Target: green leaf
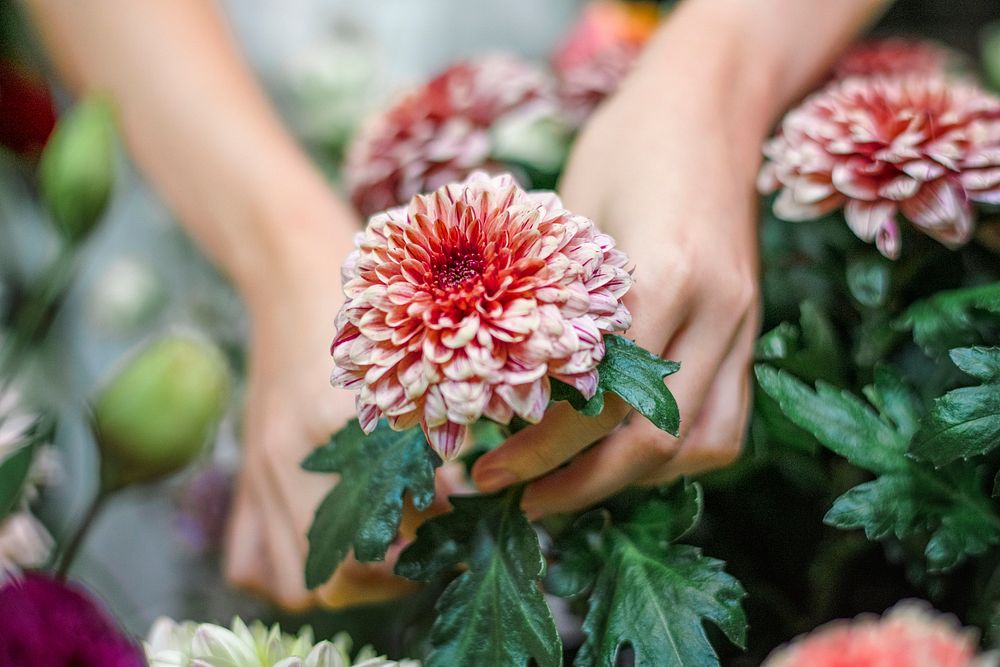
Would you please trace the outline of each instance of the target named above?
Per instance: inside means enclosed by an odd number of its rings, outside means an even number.
[[[517,488],[500,494],[451,498],[453,512],[431,519],[418,529],[416,540],[400,556],[395,573],[412,579],[425,580],[448,571],[460,563],[465,563],[469,569],[449,585],[436,605],[438,614],[431,632],[432,651],[425,663],[426,667],[450,667],[454,665],[526,665],[531,657],[542,667],[562,665],[562,646],[553,618],[537,582],[546,568],[537,536],[519,507],[521,491]]]
[[[821,444],[858,466],[877,473],[889,472],[898,467],[900,459],[905,455],[908,440],[859,399],[849,392],[838,389],[819,381],[815,391],[785,371],[758,363],[756,373],[760,388],[779,403],[783,412],[792,422],[813,434]]]
[[[985,326],[984,318],[996,323],[1000,320],[1000,282],[968,288],[940,292],[929,298],[911,305],[895,325],[905,330],[912,330],[915,341],[929,353],[933,353],[976,342],[982,339]]]
[[[875,384],[864,388],[863,392],[868,400],[884,417],[888,418],[902,437],[908,439],[918,430],[921,413],[921,406],[918,398],[904,382],[900,374],[890,367],[882,365],[875,368]]]
[[[846,281],[852,296],[862,305],[869,308],[879,308],[885,305],[891,293],[892,284],[891,275],[891,261],[875,253],[866,253],[861,256],[853,258],[848,262],[846,274]]]
[[[697,525],[703,510],[703,493],[701,485],[684,480],[662,490],[637,508],[622,529],[628,533],[638,541],[664,541],[673,542],[687,534]]]
[[[621,530],[611,529],[607,535],[608,551],[605,564],[590,596],[583,629],[587,637],[574,662],[578,667],[602,666],[614,667],[622,645],[629,645],[635,653],[635,664],[668,667],[710,666],[719,664],[717,655],[706,635],[703,621],[707,620],[718,626],[733,643],[743,647],[746,640],[746,618],[741,606],[745,592],[737,580],[723,570],[724,562],[703,556],[698,548],[682,545],[661,545],[647,541],[637,541]]]
[[[1000,444],[1000,353],[1000,348],[960,348],[951,351],[951,356],[956,365],[965,372],[986,382],[980,385],[955,389],[936,399],[932,410],[923,423],[914,441],[912,452],[914,456],[939,466],[960,458],[965,459],[990,452]]]
[[[29,474],[33,460],[35,448],[33,444],[29,444],[19,448],[0,462],[0,519],[2,519],[15,509],[21,497],[25,481]]]
[[[949,355],[957,367],[967,374],[984,382],[1000,382],[1000,348],[992,347],[972,347],[968,348],[957,348],[949,351]]]
[[[826,315],[811,300],[800,303],[800,318],[798,326],[785,322],[761,336],[756,345],[756,358],[793,373],[798,376],[813,380],[821,379],[837,383],[842,377],[841,359],[843,355],[833,326]]]
[[[939,571],[953,568],[969,556],[982,554],[988,545],[1000,542],[1000,521],[982,489],[982,482],[973,466],[959,463],[940,471],[909,458],[907,449],[917,413],[917,401],[896,374],[884,369],[877,371],[875,385],[864,389],[872,403],[880,408],[881,415],[849,393],[818,383],[815,391],[785,372],[758,364],[756,371],[760,387],[780,403],[783,411],[794,423],[810,431],[823,445],[857,465],[877,475],[876,479],[853,488],[837,499],[825,518],[827,524],[843,529],[863,528],[870,539],[919,537],[926,541],[925,555],[931,570]]]
[[[609,392],[617,395],[660,429],[676,436],[679,432],[680,418],[676,402],[662,380],[680,369],[679,363],[665,360],[645,350],[623,336],[609,334],[604,337],[607,352],[598,367],[599,380],[596,394],[589,401],[584,399],[576,389],[558,381],[552,381],[552,401],[566,400],[581,413],[592,416],[600,414],[604,408],[604,395]]]
[[[396,536],[401,518],[404,494],[409,490],[414,506],[420,510],[430,508],[435,494],[434,470],[441,462],[430,449],[420,429],[396,432],[382,420],[372,434],[365,436],[357,422],[353,421],[332,437],[330,443],[318,448],[303,462],[302,467],[308,471],[341,473],[340,480],[318,507],[309,534],[309,551],[306,566],[306,584],[311,589],[326,582],[353,546],[356,559],[364,562],[382,560],[389,546]]]

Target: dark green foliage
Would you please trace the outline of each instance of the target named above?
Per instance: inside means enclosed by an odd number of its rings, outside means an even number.
[[[930,571],[950,570],[970,556],[983,554],[988,546],[1000,541],[1000,522],[991,503],[984,497],[981,481],[974,468],[964,465],[943,472],[911,459],[906,453],[918,419],[918,403],[895,374],[883,368],[877,375],[875,384],[865,390],[879,414],[853,394],[819,382],[814,390],[787,373],[765,365],[758,365],[756,371],[760,387],[779,403],[785,415],[796,424],[810,431],[824,446],[856,465],[876,475],[876,479],[856,486],[837,499],[825,518],[827,524],[844,529],[863,528],[869,539],[900,538],[919,538],[925,545],[924,551]]]

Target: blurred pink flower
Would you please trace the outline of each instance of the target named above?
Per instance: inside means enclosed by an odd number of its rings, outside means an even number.
[[[659,24],[660,14],[658,7],[652,3],[629,3],[618,0],[599,0],[588,5],[579,20],[552,57],[552,64],[558,78],[560,103],[570,122],[579,126],[606,97],[614,92],[629,72],[638,55]]]
[[[902,77],[851,78],[832,83],[785,116],[777,134],[763,149],[767,159],[757,183],[763,194],[781,190],[774,204],[775,215],[790,221],[814,219],[843,207],[847,223],[859,238],[874,243],[886,257],[898,258],[901,242],[896,213],[900,213],[924,233],[953,248],[968,242],[974,232],[974,213],[970,202],[1000,203],[1000,100],[969,82],[918,75]]]
[[[961,629],[954,617],[934,612],[924,603],[908,601],[899,604],[882,617],[863,615],[849,621],[835,621],[778,649],[764,662],[763,667],[994,667],[998,664],[996,655],[977,656],[977,633]]]
[[[944,74],[957,59],[956,54],[948,49],[928,41],[899,38],[887,38],[862,41],[856,44],[843,55],[835,64],[832,71],[832,78],[842,79],[854,76],[897,75],[918,74],[928,76]]]
[[[506,425],[515,414],[531,423],[540,420],[550,399],[549,375],[572,385],[589,398],[597,389],[597,366],[605,352],[602,334],[627,330],[631,317],[621,299],[632,283],[625,255],[586,218],[567,212],[554,192],[524,192],[509,175],[490,177],[479,171],[460,184],[449,185],[372,218],[343,269],[345,303],[337,317],[337,334],[331,349],[336,364],[332,384],[356,390],[359,420],[366,433],[374,429],[381,414],[398,430],[421,425],[432,447],[446,459],[456,457],[467,427],[482,416]]]
[[[500,119],[515,114],[542,114],[555,108],[554,84],[543,71],[513,56],[494,54],[453,65],[424,85],[406,95],[387,111],[376,116],[363,126],[349,147],[344,168],[344,177],[354,205],[366,216],[406,202],[412,197],[464,178],[476,169],[498,170],[502,168],[491,160],[492,143],[490,129]]]

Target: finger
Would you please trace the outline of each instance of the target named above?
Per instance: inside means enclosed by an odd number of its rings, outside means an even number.
[[[673,454],[677,440],[644,419],[635,419],[628,425],[610,435],[602,442],[582,454],[568,466],[544,477],[528,486],[522,500],[522,507],[531,520],[553,513],[576,511],[596,503],[616,493]]]
[[[315,605],[316,601],[315,595],[304,586],[304,566],[306,558],[307,541],[305,535],[298,534],[286,511],[278,500],[280,496],[273,479],[269,475],[265,475],[266,479],[262,480],[263,497],[271,499],[271,502],[260,502],[262,513],[260,520],[264,522],[269,562],[270,597],[280,606],[289,611],[302,611]]]
[[[627,406],[615,397],[608,395],[602,414],[592,417],[582,415],[567,403],[561,402],[551,407],[541,422],[517,433],[498,448],[480,458],[473,467],[473,478],[480,491],[490,493],[523,481],[533,479],[557,467],[608,433],[617,426],[628,411]]]
[[[350,557],[341,564],[330,581],[317,589],[317,596],[322,606],[333,609],[360,604],[371,604],[401,597],[419,589],[417,584],[393,574],[393,570],[399,554],[406,545],[401,541],[390,546],[385,562],[362,564]]]
[[[689,475],[724,466],[736,459],[741,451],[751,396],[750,371],[752,356],[752,343],[756,334],[756,324],[746,326],[733,350],[722,364],[702,407],[698,420],[681,444],[676,456],[666,462],[657,470],[645,476],[640,482],[647,484],[657,484],[669,482],[682,475]]]
[[[263,549],[259,520],[260,513],[255,501],[246,490],[246,482],[240,477],[234,497],[233,506],[225,540],[224,573],[230,584],[238,588],[263,593],[255,588],[263,578],[260,572],[262,565],[260,554]]]

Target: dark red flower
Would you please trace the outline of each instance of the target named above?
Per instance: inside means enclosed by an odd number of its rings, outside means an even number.
[[[22,577],[10,580],[0,590],[0,667],[142,667],[146,665],[141,647],[126,635],[85,589],[74,584],[61,582],[39,573],[28,573]]]
[[[0,60],[0,144],[21,155],[33,155],[39,153],[53,130],[56,120],[56,116],[52,100],[44,82],[28,76],[10,60]]]

